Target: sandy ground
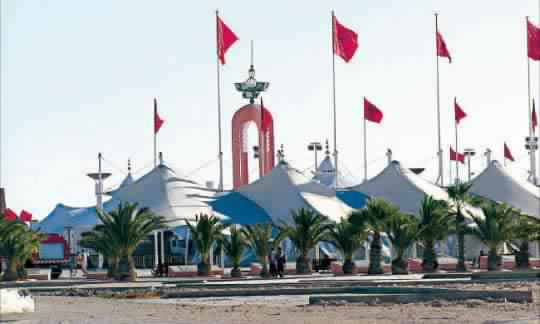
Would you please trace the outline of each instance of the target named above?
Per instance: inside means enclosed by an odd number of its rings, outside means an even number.
[[[269,297],[203,300],[124,300],[77,297],[36,297],[36,312],[32,314],[4,316],[0,322],[19,323],[131,323],[206,323],[210,324],[233,323],[275,323],[286,324],[375,323],[379,324],[414,323],[524,323],[536,324],[540,322],[540,304],[490,303],[472,300],[461,303],[449,303],[442,301],[424,304],[394,305],[376,305],[306,306],[307,296],[287,296]]]

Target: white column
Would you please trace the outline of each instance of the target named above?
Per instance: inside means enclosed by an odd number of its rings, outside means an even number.
[[[103,254],[99,253],[101,254],[98,254],[98,269],[103,269],[104,258]]]
[[[315,247],[315,258],[316,260],[320,260],[320,247],[318,242]]]
[[[209,257],[210,261],[209,260],[210,266],[213,265],[213,245],[210,249]]]
[[[223,246],[221,246],[220,253],[221,254],[220,257],[220,264],[222,269],[226,268],[225,267],[224,261],[225,255]]]
[[[416,242],[412,244],[412,247],[411,256],[414,260],[415,259],[417,258],[417,244]]]
[[[158,262],[158,231],[154,231],[154,264],[157,268]]]
[[[162,230],[161,233],[161,256],[162,264],[164,265],[166,263],[165,256],[165,244],[164,246],[165,241],[164,239],[165,231]]]
[[[190,232],[189,227],[186,231],[185,240],[185,265],[187,265],[189,261],[189,244]]]

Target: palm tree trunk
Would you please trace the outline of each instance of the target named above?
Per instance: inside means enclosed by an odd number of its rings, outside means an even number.
[[[464,221],[464,217],[462,216],[460,211],[458,209],[458,217],[457,221],[458,227],[458,262],[456,267],[456,271],[459,272],[463,272],[467,271],[467,269],[465,263],[465,237],[463,225]]]
[[[392,260],[392,274],[408,274],[408,263],[404,258],[403,254],[405,254],[401,251],[398,251],[397,254],[396,258]]]
[[[114,278],[117,276],[118,266],[118,258],[116,257],[111,257],[108,260],[107,278]]]
[[[434,272],[436,271],[438,267],[437,258],[434,246],[434,242],[430,240],[429,240],[425,242],[425,245],[423,253],[423,257],[422,268],[424,272]]]
[[[302,255],[298,257],[296,261],[296,272],[299,274],[304,274],[311,273],[311,268],[309,260],[310,259],[306,256],[308,255]]]
[[[493,271],[498,270],[498,259],[499,259],[496,248],[490,248],[489,252],[488,253],[488,271]]]
[[[516,267],[520,269],[528,269],[530,264],[529,255],[529,243],[527,240],[523,240],[520,245],[519,248],[519,252],[516,253],[515,257],[516,263]]]
[[[382,245],[381,242],[380,234],[377,230],[373,236],[370,246],[369,263],[368,274],[383,274],[383,270],[381,264]]]
[[[132,254],[127,257],[129,269],[129,275],[128,280],[131,281],[136,281],[137,276],[135,264]]]
[[[17,260],[13,258],[9,258],[7,261],[7,265],[2,280],[5,281],[16,281],[18,278],[18,273],[17,268],[18,270],[18,264]]]
[[[355,272],[355,265],[353,261],[352,262],[352,257],[350,258],[346,258],[343,265],[342,269],[344,274],[351,274]]]

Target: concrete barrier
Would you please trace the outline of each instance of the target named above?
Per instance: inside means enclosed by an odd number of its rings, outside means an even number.
[[[35,304],[33,299],[31,295],[24,290],[12,289],[0,289],[0,315],[22,313],[35,312]]]
[[[196,277],[198,274],[197,269],[197,265],[182,265],[178,266],[168,266],[168,277]],[[224,276],[224,269],[213,265],[211,268],[210,276]]]
[[[39,280],[51,280],[51,269],[47,268],[48,269],[31,268],[27,270],[27,277],[28,279]]]

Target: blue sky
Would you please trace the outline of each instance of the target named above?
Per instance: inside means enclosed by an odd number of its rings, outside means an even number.
[[[313,158],[306,148],[308,141],[332,139],[330,10],[334,9],[339,20],[359,33],[360,49],[350,64],[337,60],[338,143],[343,170],[360,181],[362,173],[362,97],[366,96],[383,110],[385,116],[382,125],[368,125],[369,175],[374,176],[385,166],[385,148],[392,148],[395,158],[412,167],[427,167],[425,177],[434,181],[436,174],[436,142],[434,12],[440,12],[440,27],[454,60],[451,66],[441,59],[441,108],[445,152],[454,139],[452,102],[455,95],[469,116],[460,125],[461,147],[472,147],[482,152],[490,146],[496,158],[502,159],[502,142],[507,141],[519,160],[511,166],[517,174],[524,175],[529,164],[523,143],[528,124],[526,76],[525,16],[529,14],[534,22],[538,21],[538,3],[534,1],[495,1],[481,0],[427,1],[370,0],[358,1],[291,1],[281,0],[262,2],[218,1],[123,1],[2,0],[2,185],[6,188],[8,205],[17,211],[25,207],[41,219],[59,202],[76,206],[94,204],[93,184],[84,174],[95,170],[97,153],[104,152],[106,170],[114,174],[105,186],[114,186],[125,176],[127,159],[131,158],[138,177],[152,165],[152,97],[158,97],[160,114],[166,121],[159,135],[159,149],[173,166],[201,182],[218,179],[217,155],[214,10],[219,7],[223,19],[241,39],[227,54],[227,64],[222,71],[225,174],[226,188],[232,185],[230,120],[235,110],[245,103],[231,83],[246,79],[249,62],[249,40],[254,39],[257,78],[272,83],[264,98],[275,119],[276,144],[284,144],[287,158],[297,168],[309,171]],[[533,96],[538,97],[540,85],[538,63],[531,63]],[[481,156],[473,160],[473,170],[478,173],[485,165]]]

